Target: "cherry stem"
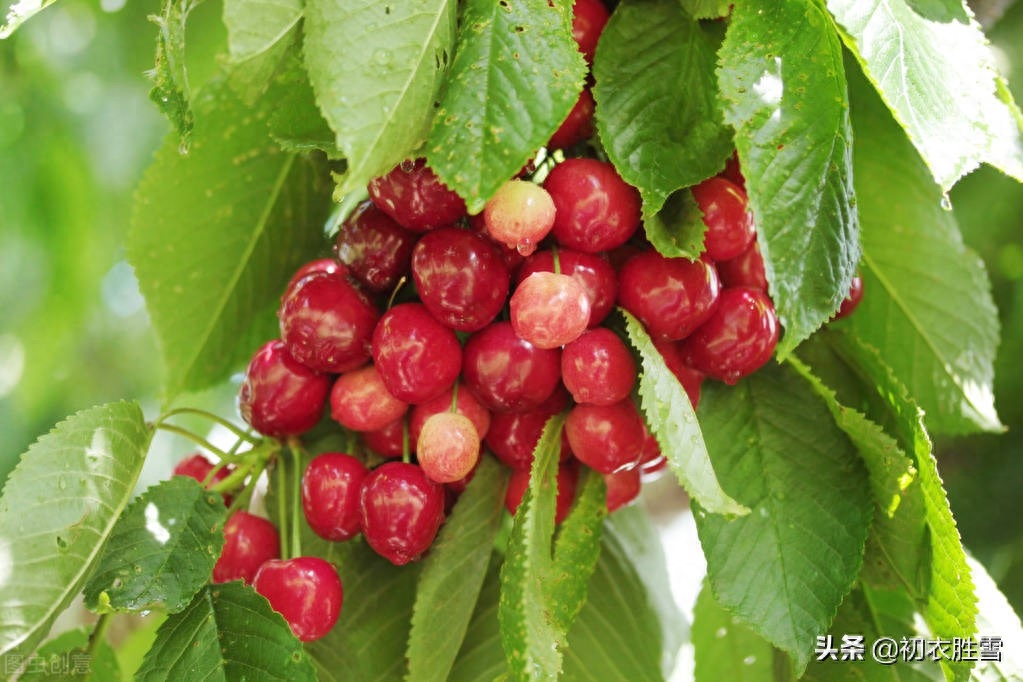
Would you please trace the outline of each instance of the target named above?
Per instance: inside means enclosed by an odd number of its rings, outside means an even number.
[[[97,650],[101,642],[105,641],[106,637],[106,633],[110,623],[110,613],[104,613],[99,616],[89,637],[86,653],[90,660],[95,660],[97,654]]]
[[[241,493],[235,496],[228,511],[228,515],[240,509],[248,509],[253,494],[257,485],[258,481],[266,469],[268,463],[268,459],[260,459],[250,470],[251,477],[248,484],[244,488]]]
[[[457,402],[459,386],[458,385],[458,381],[456,381],[453,387],[451,405],[449,411],[455,413],[453,412],[457,412]]]
[[[411,450],[410,439],[409,424],[407,419],[403,418],[402,431],[402,461],[407,464],[411,462]]]
[[[233,463],[239,461],[239,457],[231,455],[213,445],[206,439],[185,428],[170,424],[158,422],[156,428],[182,436],[217,456],[221,461]]]
[[[561,267],[559,255],[559,251],[556,245],[552,245],[552,249],[554,272],[556,274],[561,274]]]
[[[291,438],[288,443],[289,450],[292,456],[291,461],[293,469],[291,490],[292,498],[292,514],[291,518],[292,530],[291,545],[292,557],[302,557],[301,546],[301,497],[302,465],[304,449],[297,439]]]
[[[280,552],[282,559],[290,558],[288,554],[290,529],[287,521],[285,491],[285,475],[283,459],[278,452],[275,463],[277,508],[280,528],[279,541],[280,539]]]
[[[404,286],[407,281],[407,276],[402,275],[392,290],[385,310],[389,310],[393,307],[394,301],[402,287]]]
[[[161,416],[156,423],[158,427],[170,417],[181,414],[190,414],[204,417],[222,426],[230,431],[240,439],[248,442],[254,445],[259,443],[261,439],[255,437],[231,422],[219,416],[202,409],[189,407],[179,407],[168,411]]]

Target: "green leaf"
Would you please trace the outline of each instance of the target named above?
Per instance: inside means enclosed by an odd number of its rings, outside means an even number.
[[[758,682],[762,680],[773,680],[776,651],[772,645],[733,616],[716,602],[709,588],[705,583],[697,597],[693,615],[692,641],[695,651],[694,682],[717,682],[725,679],[731,682]]]
[[[968,555],[967,560],[976,589],[978,604],[978,635],[983,636],[998,636],[1002,641],[1000,661],[985,661],[978,664],[974,672],[974,677],[985,682],[1006,682],[1023,679],[1023,627],[1018,616],[996,583],[979,562]]]
[[[336,135],[336,142],[348,161],[348,169],[338,189],[341,195],[364,188],[368,181],[391,170],[396,164],[413,155],[425,140],[453,50],[457,9],[456,0],[423,0],[419,2],[382,3],[375,0],[307,0],[305,13],[304,44],[306,63],[319,106]]]
[[[307,645],[321,682],[392,682],[403,678],[407,669],[405,657],[420,565],[416,563],[398,567],[378,555],[363,541],[358,539],[342,543],[322,543],[323,551],[318,553],[336,565],[345,590],[345,602],[338,622],[327,636]],[[310,552],[310,544],[303,540],[303,546]]]
[[[706,230],[703,215],[691,191],[683,189],[671,194],[657,213],[645,218],[643,223],[646,237],[658,252],[669,258],[678,257],[696,258],[703,250],[704,234]]]
[[[159,629],[156,640],[136,676],[138,682],[178,679],[228,680],[249,679],[273,679],[295,681],[316,681],[316,673],[299,640],[292,634],[288,625],[281,615],[272,610],[265,598],[240,581],[209,586],[200,592],[186,609],[169,617]]]
[[[284,150],[295,152],[323,151],[330,159],[342,159],[344,154],[337,148],[334,134],[320,112],[307,73],[299,55],[285,59],[269,95],[276,104],[267,121],[271,135]]]
[[[667,459],[669,466],[690,496],[709,512],[723,514],[749,514],[749,509],[725,493],[719,482],[698,421],[689,399],[681,385],[668,368],[641,323],[627,311],[621,310],[628,334],[642,361],[642,372],[639,378],[639,391],[642,407],[650,429]]]
[[[80,628],[66,631],[48,641],[25,660],[24,673],[17,679],[21,682],[56,682],[62,680],[80,680],[84,678],[98,682],[119,682],[124,678],[113,648],[104,640],[100,640],[90,646],[90,630]],[[9,659],[5,659],[4,673],[12,672],[8,666]]]
[[[465,5],[448,83],[429,134],[427,158],[430,166],[445,183],[465,199],[470,213],[476,214],[503,183],[516,174],[561,125],[580,95],[586,73],[586,65],[571,35],[569,10],[564,2],[550,3],[546,0],[470,0]]]
[[[254,102],[257,96],[263,92],[294,43],[298,32],[298,25],[303,13],[303,0],[223,0],[223,20],[228,36],[229,62],[232,68],[232,81],[245,101]]]
[[[710,514],[695,504],[698,533],[707,558],[709,582],[719,602],[756,632],[792,656],[797,674],[804,670],[810,659],[815,636],[824,632],[861,569],[863,551],[872,512],[868,477],[853,445],[834,424],[827,407],[792,369],[769,365],[733,387],[705,384],[700,415],[709,451],[724,485],[751,509],[750,515],[734,518]]]
[[[741,2],[734,8],[720,56],[719,74],[726,121],[736,128],[736,145],[758,231],[758,238],[773,299],[785,331],[776,351],[782,359],[833,315],[847,294],[860,256],[857,213],[853,187],[852,136],[841,45],[826,14],[814,0],[786,0],[773,4],[769,12]]]
[[[150,488],[132,502],[115,525],[94,573],[84,588],[85,603],[92,611],[138,613],[161,608],[174,614],[186,607],[197,593],[209,580],[224,543],[223,525],[226,519],[226,511],[221,494],[206,491],[197,481],[177,475]]]
[[[168,401],[182,392],[206,388],[222,380],[245,363],[258,346],[279,333],[273,313],[290,273],[320,250],[324,242],[323,224],[330,207],[329,185],[323,163],[314,158],[285,153],[268,143],[266,117],[273,102],[263,101],[255,111],[238,100],[222,81],[207,86],[195,104],[198,117],[189,154],[181,156],[175,138],[168,139],[143,177],[137,192],[127,250],[163,350],[166,371],[166,396]]]
[[[593,66],[596,121],[602,144],[623,179],[641,191],[644,218],[655,215],[674,191],[698,183],[720,171],[733,148],[731,132],[721,119],[715,70],[718,41],[682,9],[677,0],[644,0],[620,5],[602,32]]]
[[[728,16],[734,3],[732,0],[680,0],[683,8],[692,16],[697,19],[714,19]]]
[[[446,521],[422,565],[417,588],[407,652],[408,668],[406,679],[412,681],[447,680],[470,622],[490,561],[494,541],[502,523],[507,473],[492,457],[484,456],[473,478]]]
[[[500,573],[503,557],[495,552],[492,557],[489,569],[474,610],[470,624],[449,678],[449,682],[477,682],[481,680],[497,680],[508,674],[508,666],[502,646],[498,614],[501,588]]]
[[[185,55],[186,45],[186,27],[189,14],[203,0],[165,0],[161,14],[150,17],[158,29],[154,68],[148,74],[154,82],[149,98],[169,120],[174,127],[178,137],[177,143],[184,149],[189,145],[195,121],[191,100],[192,94],[190,89]]]
[[[920,159],[879,102],[859,79],[855,79],[858,106],[853,112],[857,133],[855,151],[856,186],[862,226],[864,299],[854,314],[841,323],[869,346],[876,347],[925,412],[928,426],[939,433],[959,433],[1002,428],[993,404],[993,364],[998,341],[998,320],[984,264],[964,245],[952,213],[942,209],[940,192],[933,186]]]
[[[601,524],[607,514],[606,497],[606,485],[603,476],[587,468],[580,472],[580,480],[571,511],[558,529],[554,545],[553,561],[546,581],[549,593],[550,611],[562,630],[567,632],[586,602],[590,577],[593,573],[601,550]]]
[[[827,6],[844,31],[843,40],[860,62],[866,74],[925,161],[933,180],[946,192],[963,176],[985,161],[1018,180],[1023,180],[1023,145],[1017,109],[1004,89],[999,88],[994,59],[979,25],[973,21],[930,19],[913,10],[922,9],[925,3],[899,0],[827,0]]]
[[[138,404],[121,402],[92,408],[69,417],[31,446],[7,480],[0,501],[0,623],[0,656],[27,654],[45,636],[56,618],[80,591],[123,509],[129,503],[152,437]]]
[[[6,6],[3,23],[0,26],[0,39],[5,39],[12,35],[17,28],[34,15],[55,2],[57,0],[14,0],[11,4]]]

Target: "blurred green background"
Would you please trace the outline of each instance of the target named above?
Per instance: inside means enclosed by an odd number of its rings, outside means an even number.
[[[146,16],[161,10],[157,2],[129,3],[124,0],[60,0],[0,44],[0,481],[32,442],[65,416],[85,407],[122,398],[140,400],[151,417],[158,407],[161,376],[159,353],[122,246],[130,217],[132,189],[169,126],[149,101],[146,71],[152,67],[156,29]],[[943,474],[966,546],[984,563],[1020,613],[1023,606],[1023,378],[1023,187],[984,167],[962,181],[951,195],[966,240],[988,264],[1004,330],[997,366],[996,395],[1007,434],[942,441],[939,446]],[[188,35],[191,85],[201,84],[225,49],[219,2],[208,0],[193,11]],[[987,29],[1018,102],[1023,100],[1023,3],[985,3],[1005,14]],[[229,390],[196,400],[224,402]]]

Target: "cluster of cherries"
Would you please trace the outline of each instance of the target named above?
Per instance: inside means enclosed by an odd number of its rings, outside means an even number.
[[[262,435],[288,441],[314,428],[328,411],[331,419],[360,437],[356,453],[328,452],[310,459],[302,477],[301,500],[306,522],[321,538],[343,542],[361,534],[370,547],[397,566],[416,560],[430,547],[451,504],[471,478],[485,450],[511,469],[505,507],[514,514],[528,485],[534,450],[551,415],[566,413],[557,483],[557,521],[569,512],[582,465],[602,474],[607,484],[607,507],[611,512],[637,497],[644,474],[663,468],[665,459],[634,402],[637,360],[608,317],[616,304],[637,317],[696,407],[705,377],[733,383],[766,364],[780,336],[741,176],[734,157],[722,173],[691,188],[706,225],[703,255],[697,259],[663,257],[643,238],[640,195],[605,161],[569,153],[559,162],[528,169],[503,185],[478,215],[468,216],[463,199],[445,186],[422,159],[409,160],[368,184],[369,196],[342,224],[332,257],[309,262],[293,274],[279,306],[280,337],[263,345],[252,358],[238,393],[243,419]],[[269,520],[238,510],[226,522],[226,546],[214,572],[214,581],[243,579],[265,595],[303,641],[319,638],[333,626],[342,602],[341,583],[333,566],[314,556],[281,560],[278,532]],[[548,146],[569,151],[593,135],[593,99],[587,88]],[[588,62],[608,16],[600,0],[576,0],[574,35]],[[219,471],[198,455],[176,471],[210,484]]]

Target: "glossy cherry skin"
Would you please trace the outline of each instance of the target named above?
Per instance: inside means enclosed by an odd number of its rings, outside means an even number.
[[[606,507],[609,513],[613,512],[635,500],[639,495],[641,488],[641,471],[639,467],[611,474],[603,474],[606,486]]]
[[[595,101],[589,88],[584,88],[567,117],[551,137],[547,146],[554,149],[561,148],[568,148],[593,136],[594,132],[593,118],[595,109]]]
[[[229,476],[234,470],[230,465],[222,467],[210,478],[210,474],[216,466],[201,454],[194,454],[180,460],[173,469],[172,475],[189,477],[203,484],[209,479],[206,488],[211,488]],[[230,506],[231,502],[231,494],[223,493],[225,505]]]
[[[413,450],[418,441],[423,425],[430,416],[438,413],[451,411],[454,398],[454,411],[468,418],[473,424],[477,432],[481,438],[485,437],[489,429],[492,418],[490,412],[478,399],[463,381],[459,381],[451,387],[432,399],[415,405],[409,413],[409,428]],[[457,386],[457,396],[452,395]]]
[[[403,565],[420,557],[431,545],[444,519],[445,496],[443,486],[429,479],[419,466],[402,462],[387,462],[374,469],[364,480],[360,502],[363,532],[368,543],[376,552],[396,565]]]
[[[840,319],[851,315],[858,306],[863,297],[863,281],[861,275],[855,275],[851,281],[850,290],[847,296],[842,302],[840,307],[833,319]]]
[[[639,227],[641,216],[641,203],[638,191],[623,181],[611,164],[590,158],[570,158],[554,167],[543,182],[555,203],[556,213],[552,234],[560,245],[588,253],[610,250],[626,242]]]
[[[413,248],[417,239],[417,234],[402,227],[374,204],[367,200],[358,206],[342,225],[335,242],[335,252],[339,260],[346,265],[351,276],[372,292],[386,292],[394,288],[408,269]]]
[[[598,326],[607,316],[615,305],[618,288],[618,282],[615,270],[607,259],[601,255],[582,252],[560,247],[557,251],[558,268],[560,272],[571,276],[580,283],[586,293],[590,306],[589,329]],[[542,250],[533,254],[522,263],[515,276],[516,286],[534,272],[556,272],[554,250]]]
[[[486,204],[483,212],[484,222],[487,234],[495,241],[524,255],[528,255],[534,252],[540,242],[546,237],[553,225],[555,210],[555,206],[548,192],[541,186],[525,180],[513,178],[502,185]]]
[[[768,283],[763,258],[758,244],[755,240],[744,252],[735,258],[723,261],[719,261],[715,264],[718,271],[722,287],[727,288],[748,287],[758,289],[766,293],[768,292]]]
[[[374,431],[362,432],[363,443],[375,453],[385,458],[393,458],[402,457],[404,446],[404,436],[406,417],[402,417],[380,429]],[[414,448],[415,441],[410,439],[410,453]]]
[[[339,616],[343,601],[342,583],[335,568],[321,557],[303,556],[285,560],[275,559],[264,563],[253,580],[254,589],[266,598],[272,608],[283,616],[298,639],[304,642],[314,641],[326,635],[334,626]]]
[[[425,163],[421,157],[413,162],[402,162],[384,176],[372,180],[368,185],[371,201],[402,226],[415,232],[422,232],[456,222],[466,214],[466,204],[456,193],[448,188]]]
[[[560,349],[541,349],[521,338],[514,331],[510,322],[498,321],[472,335],[465,344],[463,359],[462,373],[465,383],[485,407],[496,412],[522,411],[532,409],[543,403],[560,383]]]
[[[474,424],[469,418],[456,412],[447,411],[433,414],[426,419],[420,431],[416,446],[417,460],[424,473],[432,480],[439,483],[453,483],[463,479],[475,468],[479,460],[481,445],[481,440]]]
[[[641,321],[652,336],[669,339],[682,339],[706,321],[714,311],[720,291],[720,284],[715,267],[703,260],[690,260],[686,258],[667,258],[654,251],[643,251],[629,258],[620,269],[618,302]]]
[[[718,175],[738,186],[745,190],[745,179],[742,173],[737,152],[733,153],[726,162],[725,167]]]
[[[407,410],[409,404],[394,397],[387,389],[375,365],[371,363],[360,368],[343,374],[334,381],[330,396],[331,417],[343,426],[354,431],[372,431],[383,428],[403,416]]]
[[[655,339],[654,343],[655,347],[660,353],[667,367],[676,377],[687,395],[694,410],[698,407],[700,399],[704,374],[687,365],[682,355],[681,342]]]
[[[703,214],[703,221],[706,226],[704,238],[705,253],[714,261],[721,261],[736,258],[752,245],[756,234],[752,214],[748,206],[748,201],[745,191],[740,187],[721,177],[713,177],[700,183],[692,188],[692,193]]]
[[[599,38],[610,16],[608,10],[600,0],[575,0],[573,7],[573,37],[588,64],[592,64],[595,51]]]
[[[516,288],[509,301],[510,319],[516,334],[541,349],[557,348],[576,339],[586,330],[590,317],[590,304],[585,290],[577,280],[568,274],[548,272],[535,272],[526,277]]]
[[[412,272],[421,301],[435,318],[452,329],[467,332],[477,331],[491,322],[501,310],[508,296],[510,275],[498,247],[479,233],[454,227],[436,229],[424,235],[414,247],[411,264]]]
[[[239,410],[244,420],[260,433],[267,436],[280,437],[301,434],[315,426],[322,416],[331,384],[330,376],[312,370],[293,359],[282,341],[274,340],[266,343],[257,351],[248,366],[238,394]]]
[[[776,314],[770,299],[762,291],[747,288],[723,289],[720,302],[712,317],[682,344],[682,354],[687,364],[708,375],[732,385],[762,366],[771,358],[778,341],[780,332]]]
[[[366,295],[345,278],[336,274],[322,272],[309,275],[299,281],[282,303],[278,312],[282,339],[295,359],[310,368],[322,372],[339,373],[361,366],[369,357],[369,340],[380,313]]]
[[[310,461],[303,474],[301,492],[303,510],[307,523],[317,535],[330,541],[344,541],[355,537],[361,530],[360,496],[362,483],[369,471],[360,460],[348,454],[332,452],[318,455]]]
[[[556,494],[555,523],[560,524],[564,521],[570,511],[575,498],[577,488],[579,471],[577,463],[572,459],[559,465],[556,481],[557,490]],[[506,490],[505,503],[506,509],[514,516],[528,488],[531,476],[530,469],[517,469],[512,471]]]
[[[615,404],[629,396],[635,383],[637,368],[632,353],[622,340],[609,328],[599,327],[586,332],[563,348],[561,360],[562,381],[576,402],[603,405]]]
[[[568,414],[564,427],[574,455],[579,461],[604,474],[626,470],[637,466],[642,453],[645,427],[643,421],[631,399],[626,399],[610,406],[578,404]]]
[[[224,527],[225,541],[221,554],[214,567],[212,577],[213,583],[220,583],[239,579],[251,584],[258,570],[267,560],[280,558],[280,541],[277,529],[268,519],[243,511],[235,511],[227,520]]]
[[[373,333],[372,342],[373,360],[388,391],[397,399],[410,403],[420,403],[435,397],[453,384],[459,374],[462,361],[462,349],[453,330],[436,320],[423,304],[410,302],[394,306],[383,315]]]
[[[533,461],[534,450],[542,435],[543,430],[549,418],[568,407],[570,399],[566,390],[559,386],[543,404],[531,410],[519,412],[494,413],[491,417],[489,430],[485,438],[485,442],[491,453],[510,469],[529,469]],[[572,455],[563,431],[560,460],[565,461]]]
[[[347,268],[335,258],[320,258],[308,262],[301,266],[293,275],[285,289],[285,291],[281,298],[282,301],[289,296],[298,283],[307,276],[311,274],[321,272],[336,275],[343,277],[349,274]]]

